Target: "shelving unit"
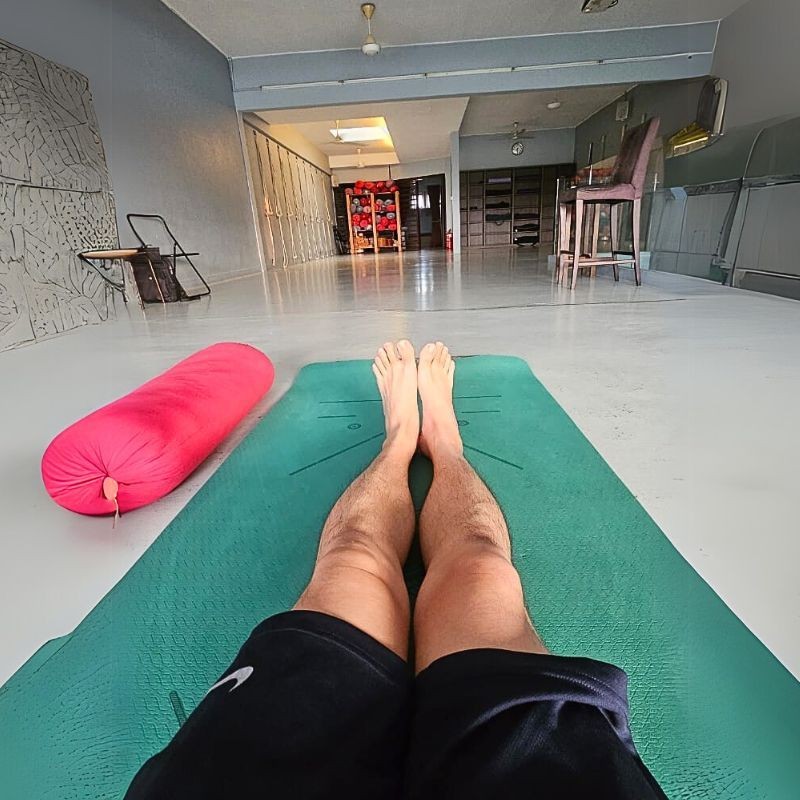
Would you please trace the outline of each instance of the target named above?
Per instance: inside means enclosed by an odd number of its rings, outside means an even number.
[[[401,216],[400,193],[398,189],[388,192],[377,192],[373,194],[373,205],[375,220],[375,229],[378,235],[378,249],[393,249],[401,253],[403,248],[401,230]],[[385,229],[381,231],[379,224],[382,217],[392,220],[395,224],[394,229]],[[383,200],[384,209],[387,205],[393,206],[393,210],[382,211],[380,206],[376,206],[375,200]],[[388,217],[394,213],[394,217]]]
[[[558,178],[574,174],[574,164],[553,165],[465,171],[460,174],[461,218],[461,247],[507,246],[514,244],[522,246],[539,244],[551,246],[554,240],[555,201]]]
[[[467,212],[468,218],[466,227],[468,234],[467,246],[482,246],[484,242],[484,234],[483,230],[484,222],[484,172],[467,172],[467,195],[468,199]]]
[[[354,191],[346,196],[346,203],[347,217],[351,254],[362,253],[368,250],[374,250],[373,232],[375,224],[375,220],[372,203],[372,194],[368,192],[358,192]],[[361,222],[361,215],[369,213],[371,221],[371,227],[365,228]],[[365,211],[353,210],[355,205],[359,205]],[[369,212],[365,209],[369,207]]]
[[[361,253],[369,249],[376,253],[384,250],[395,250],[402,253],[400,197],[399,191],[359,192],[354,191],[345,196],[351,253]],[[394,228],[380,227],[382,219],[394,224]],[[369,216],[368,225],[364,225],[363,220],[365,214]],[[361,207],[362,211],[355,210],[356,204]]]
[[[484,246],[505,245],[509,244],[512,227],[514,188],[514,169],[504,169],[502,170],[486,170],[484,178]]]
[[[539,244],[541,235],[542,197],[542,168],[522,168],[515,170],[512,239],[513,244],[530,246]]]

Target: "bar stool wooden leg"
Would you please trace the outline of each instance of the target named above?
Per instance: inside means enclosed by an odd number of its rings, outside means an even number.
[[[641,277],[641,252],[640,231],[641,199],[635,199],[633,202],[633,217],[632,221],[633,239],[634,261],[634,268],[636,285],[640,286],[642,282]]]
[[[575,213],[575,208],[574,204],[567,204],[567,222],[565,230],[565,242],[564,247],[565,253],[563,259],[563,274],[562,283],[567,284],[569,280],[569,267],[571,259],[571,252],[570,248],[573,236]]]
[[[592,222],[590,230],[591,230],[590,252],[592,260],[596,260],[598,253],[599,234],[600,222],[600,215],[601,207],[599,203],[592,203],[587,207],[587,211],[591,210],[591,216]],[[589,274],[591,278],[595,278],[597,271],[597,264],[592,264],[589,270]]]
[[[584,201],[580,199],[576,199],[575,206],[575,240],[574,255],[571,286],[572,290],[576,288],[578,275],[582,245],[583,229]]]
[[[569,245],[571,218],[568,205],[564,203],[559,203],[559,230],[556,268],[554,272],[554,278],[558,284],[563,283],[564,259],[564,252],[569,249]]]
[[[616,258],[619,231],[618,227],[619,223],[619,203],[612,203],[610,206],[610,237],[612,260]],[[616,262],[612,264],[614,280],[619,282],[619,266]]]

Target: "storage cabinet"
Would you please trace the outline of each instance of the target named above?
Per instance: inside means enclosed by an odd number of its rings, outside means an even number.
[[[555,165],[466,171],[460,173],[461,247],[507,246],[513,244],[524,246],[540,244],[551,247],[554,241],[557,180],[574,174],[574,164]]]

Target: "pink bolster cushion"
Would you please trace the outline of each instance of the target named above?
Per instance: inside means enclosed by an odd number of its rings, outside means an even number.
[[[59,505],[76,512],[95,515],[115,513],[118,504],[120,512],[131,510],[161,498],[177,486],[213,451],[269,389],[274,379],[273,364],[262,352],[246,344],[219,343],[199,351],[129,394],[97,410],[60,433],[47,448],[42,461],[42,475],[47,492]]]

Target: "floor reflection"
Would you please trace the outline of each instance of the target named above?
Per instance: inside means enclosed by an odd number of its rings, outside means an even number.
[[[674,285],[657,273],[646,274],[645,286],[634,287],[632,276],[624,272],[619,283],[613,281],[610,273],[582,279],[575,291],[553,284],[553,271],[546,254],[534,248],[488,248],[468,251],[457,257],[444,250],[341,256],[268,271],[265,276],[267,291],[267,311],[274,313],[290,313],[314,311],[382,310],[427,311],[466,308],[497,308],[615,302],[633,302],[677,298],[681,296]],[[698,291],[716,293],[721,289],[710,283],[699,287]]]

